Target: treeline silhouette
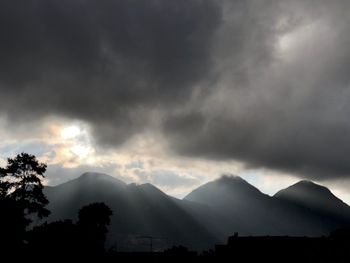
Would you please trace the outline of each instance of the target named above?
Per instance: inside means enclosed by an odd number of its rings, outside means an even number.
[[[109,225],[112,212],[104,203],[95,203],[82,207],[79,211],[78,220],[76,224],[70,220],[58,221],[50,223],[45,222],[44,224],[35,227],[30,231],[28,231],[26,239],[28,243],[28,248],[30,252],[39,253],[45,250],[45,253],[54,254],[60,253],[77,254],[85,254],[94,255],[103,254],[105,251],[105,242],[107,231],[107,226]]]
[[[236,234],[228,238],[227,244],[218,245],[212,250],[200,252],[192,251],[183,246],[174,246],[163,251],[154,252],[151,247],[150,252],[121,252],[113,248],[106,250],[105,245],[106,237],[113,212],[105,203],[94,203],[83,206],[77,213],[77,221],[65,220],[50,222],[44,220],[51,212],[46,208],[48,201],[43,192],[42,182],[46,169],[46,165],[38,161],[35,156],[26,153],[22,153],[13,158],[9,158],[6,167],[0,169],[0,260],[8,256],[12,259],[42,255],[58,257],[76,256],[80,258],[88,258],[97,257],[101,260],[130,259],[150,260],[155,261],[187,259],[188,260],[207,260],[228,259],[234,262],[331,262],[350,262],[350,229],[340,229],[333,232],[328,237],[292,237],[284,236],[241,237]]]

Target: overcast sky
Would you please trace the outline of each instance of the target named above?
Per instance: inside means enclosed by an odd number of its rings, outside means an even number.
[[[68,180],[86,171],[105,172],[129,182],[151,182],[170,194],[181,197],[193,188],[224,173],[241,175],[263,191],[271,194],[301,178],[313,180],[325,184],[346,201],[350,203],[350,136],[350,2],[346,0],[325,1],[321,0],[175,0],[2,0],[0,6],[0,155],[2,159],[22,151],[35,154],[49,165],[47,183],[54,185]]]

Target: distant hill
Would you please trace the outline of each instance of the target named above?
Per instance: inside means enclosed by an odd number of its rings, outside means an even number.
[[[205,205],[216,211],[217,217],[215,221],[205,221],[204,225],[211,229],[215,229],[217,234],[221,239],[227,233],[239,232],[240,235],[272,235],[315,236],[326,235],[331,231],[337,228],[350,225],[350,207],[336,197],[325,187],[310,182],[302,181],[286,189],[282,190],[272,197],[264,194],[241,178],[234,176],[224,176],[216,180],[201,186],[193,191],[185,197],[185,199]],[[206,216],[196,212],[193,214],[200,218],[206,218]]]
[[[212,248],[216,242],[225,242],[227,237],[237,231],[241,235],[274,235],[315,236],[326,235],[331,231],[337,228],[350,225],[350,207],[335,196],[325,187],[306,181],[302,181],[279,192],[272,197],[262,193],[256,188],[241,178],[233,176],[224,176],[214,181],[205,184],[194,190],[182,200],[170,197],[151,184],[127,184],[109,175],[94,173],[85,173],[76,179],[54,187],[46,187],[45,192],[50,202],[49,208],[52,212],[49,221],[70,218],[75,220],[80,207],[93,202],[105,202],[114,212],[108,238],[109,245],[116,244],[120,250],[149,250],[149,237],[153,237],[153,249],[163,249],[172,245],[181,244],[194,249],[203,249]]]
[[[332,230],[340,226],[349,224],[350,220],[350,207],[337,197],[327,188],[309,181],[303,180],[291,186],[276,193],[274,197],[282,202],[286,206],[290,206],[299,211],[310,219],[314,221],[314,225],[328,230]]]
[[[49,220],[56,220],[68,218],[76,219],[77,212],[81,206],[94,202],[105,202],[113,211],[113,215],[108,239],[110,244],[117,242],[118,248],[126,250],[131,249],[148,250],[150,240],[146,237],[154,236],[153,245],[154,249],[162,249],[175,244],[183,244],[189,247],[197,249],[210,247],[215,240],[201,224],[192,218],[181,205],[182,201],[169,196],[164,193],[154,186],[149,184],[136,185],[132,183],[128,185],[119,180],[104,174],[90,173],[86,173],[76,179],[55,187],[49,187],[45,189],[45,193],[50,201],[49,208],[52,212]]]
[[[274,195],[274,197],[282,200],[290,202],[295,204],[315,210],[322,210],[333,213],[343,212],[350,207],[338,198],[327,188],[323,186],[314,183],[310,181],[303,180],[285,189],[281,190]]]
[[[204,223],[209,228],[214,228],[219,236],[226,237],[228,233],[238,232],[244,235],[254,235],[275,234],[275,226],[270,223],[270,197],[262,193],[256,188],[241,178],[235,177],[224,176],[216,180],[201,186],[190,193],[183,199],[209,206],[211,210],[215,210],[216,219]],[[206,215],[195,214],[201,218],[207,218]]]

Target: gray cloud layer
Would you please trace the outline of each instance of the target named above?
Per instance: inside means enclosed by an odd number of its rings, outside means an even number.
[[[306,177],[321,179],[346,176],[350,175],[350,163],[348,159],[350,152],[350,124],[347,117],[350,112],[350,76],[348,72],[350,60],[349,41],[349,4],[344,1],[338,1],[323,3],[315,1],[289,1],[288,3],[260,7],[256,5],[249,6],[238,30],[228,25],[224,33],[236,37],[224,43],[232,47],[236,38],[243,42],[233,49],[237,54],[242,54],[224,65],[217,85],[218,89],[200,108],[194,107],[189,111],[180,113],[168,119],[165,129],[172,134],[178,151],[192,155],[202,155],[211,158],[236,158],[246,162],[248,166],[273,168],[301,174]],[[286,33],[293,36],[295,32],[294,48],[283,54],[277,38]],[[221,66],[223,62],[219,61],[217,65]]]
[[[208,72],[210,61],[210,49],[213,34],[220,22],[221,16],[220,9],[214,1],[188,0],[143,1],[133,0],[106,1],[94,0],[87,1],[53,0],[22,0],[17,1],[2,1],[0,5],[0,33],[1,37],[0,50],[1,108],[9,113],[11,118],[35,118],[52,113],[85,120],[92,123],[101,142],[118,144],[149,121],[144,112],[159,107],[170,107],[189,96],[192,85]]]
[[[350,112],[350,77],[348,73],[350,62],[349,1],[271,1],[149,0],[89,1],[19,0],[0,2],[0,110],[7,113],[13,121],[34,120],[51,114],[81,119],[91,124],[98,142],[103,145],[117,145],[136,133],[152,128],[159,122],[173,149],[180,154],[222,159],[238,159],[253,167],[266,167],[301,174],[306,177],[321,179],[350,176],[350,139],[350,123],[348,119]]]

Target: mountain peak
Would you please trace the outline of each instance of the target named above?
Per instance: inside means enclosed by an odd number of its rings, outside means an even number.
[[[302,180],[301,180],[295,184],[304,185],[318,185],[312,181],[304,179]]]
[[[103,173],[95,172],[85,172],[76,179],[77,181],[82,182],[89,183],[100,182],[104,182],[126,186],[126,184],[122,181],[114,177]]]
[[[83,179],[93,179],[99,176],[103,176],[106,177],[110,175],[108,175],[103,173],[95,172],[87,171],[89,172],[85,172],[78,177],[78,178]]]
[[[276,197],[287,196],[298,196],[301,198],[307,197],[307,195],[314,196],[323,197],[330,196],[335,197],[327,187],[320,185],[308,180],[302,180],[286,188],[281,190],[275,194]]]
[[[221,183],[247,183],[244,179],[239,176],[235,175],[234,175],[225,174],[221,176],[217,179],[214,181]]]
[[[274,196],[275,197],[281,200],[285,200],[302,206],[311,207],[323,210],[327,209],[332,211],[338,209],[340,212],[340,209],[347,209],[348,207],[342,200],[338,198],[326,187],[315,183],[311,181],[302,180],[276,193]]]
[[[260,190],[255,187],[239,176],[233,175],[222,175],[222,176],[213,182],[214,183],[222,186],[231,191],[240,192],[245,192],[243,193],[250,192],[257,193],[261,193]]]
[[[215,201],[219,203],[232,201],[237,202],[241,201],[242,202],[252,197],[253,198],[263,195],[259,190],[240,177],[232,175],[224,175],[219,178],[213,181],[207,183],[194,190],[184,198],[184,199],[201,203],[211,203]]]
[[[301,180],[299,181],[293,185],[291,186],[298,187],[307,187],[317,189],[327,189],[327,190],[329,189],[324,186],[320,185],[312,181],[308,180]]]

